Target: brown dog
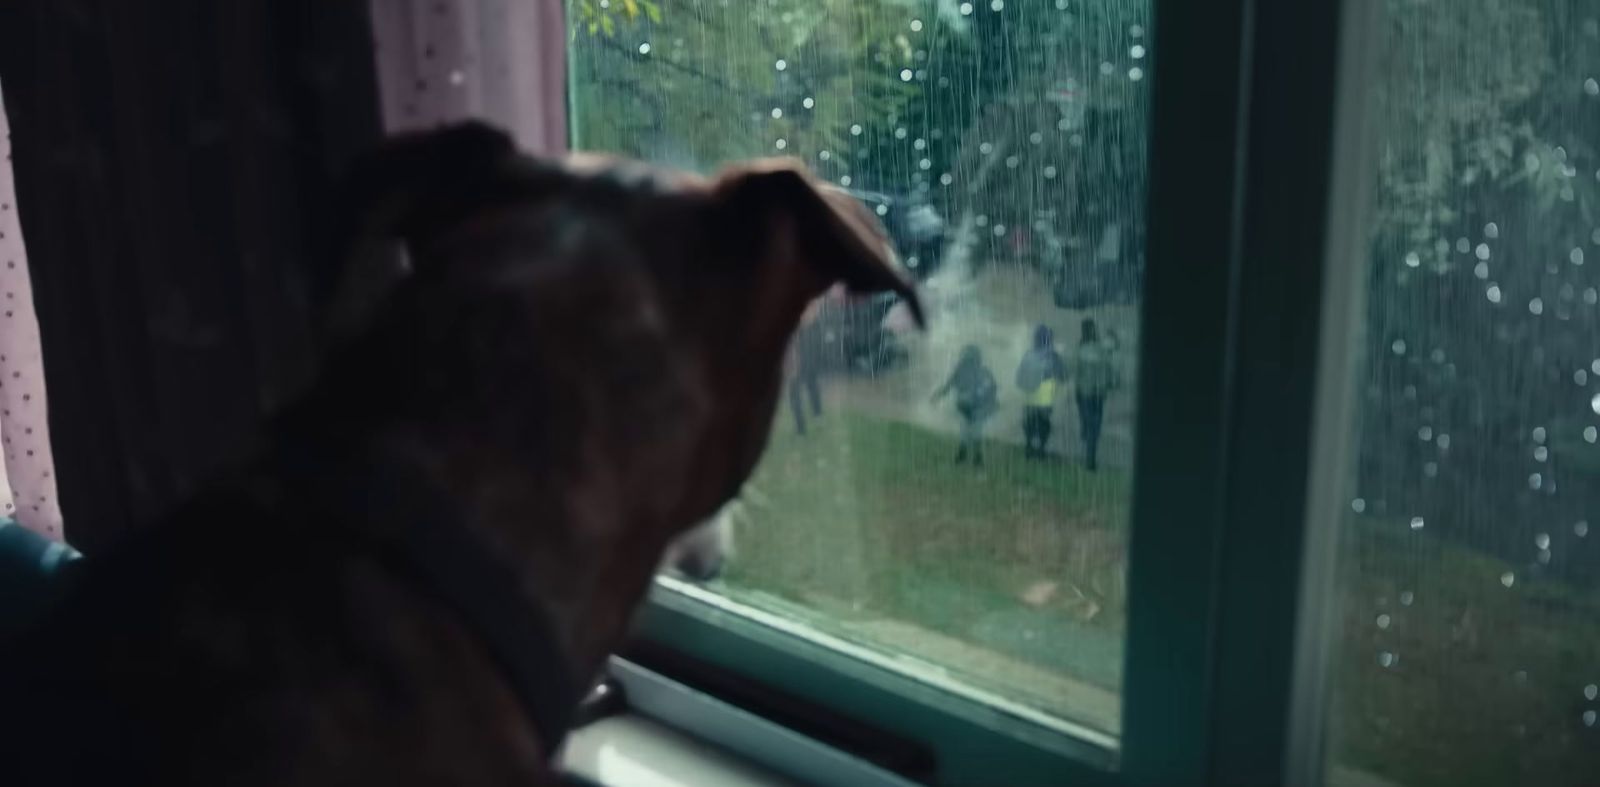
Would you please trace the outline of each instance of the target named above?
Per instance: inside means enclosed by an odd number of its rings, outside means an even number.
[[[347,338],[308,394],[274,421],[270,439],[253,460],[127,548],[83,560],[69,598],[0,672],[0,784],[529,785],[553,780],[546,763],[575,696],[618,643],[670,539],[712,514],[738,490],[763,450],[779,393],[785,345],[807,303],[838,280],[857,291],[897,291],[916,306],[875,220],[846,195],[821,187],[793,161],[757,161],[708,180],[619,161],[580,158],[560,167],[520,156],[499,131],[468,124],[397,140],[356,179],[363,207],[353,260],[380,261],[383,242],[404,241],[408,264],[362,268],[339,328]]]

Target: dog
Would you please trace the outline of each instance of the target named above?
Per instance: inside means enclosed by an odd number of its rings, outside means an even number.
[[[807,303],[837,282],[856,292],[896,292],[921,313],[879,224],[848,195],[823,186],[793,160],[757,160],[706,178],[612,158],[579,155],[557,164],[521,155],[506,134],[481,123],[466,123],[393,139],[352,176],[344,297],[330,326],[341,338],[306,393],[272,419],[249,459],[122,547],[77,561],[63,598],[43,624],[6,649],[0,672],[0,782],[9,785],[519,785],[560,783],[550,764],[579,696],[620,641],[670,542],[714,514],[741,488],[765,446],[779,396],[785,347]]]

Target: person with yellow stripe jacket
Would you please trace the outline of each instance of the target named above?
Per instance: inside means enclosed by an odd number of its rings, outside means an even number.
[[[1028,458],[1045,458],[1052,429],[1052,419],[1055,400],[1059,386],[1067,377],[1066,364],[1055,348],[1053,332],[1048,326],[1038,325],[1034,332],[1032,346],[1022,359],[1017,369],[1015,382],[1026,398],[1023,423],[1025,454]]]

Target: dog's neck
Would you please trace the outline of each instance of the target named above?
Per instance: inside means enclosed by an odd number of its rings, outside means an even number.
[[[548,618],[574,680],[585,681],[598,674],[607,655],[617,648],[626,631],[632,612],[648,587],[667,539],[652,540],[642,533],[670,533],[671,527],[640,524],[649,514],[631,506],[621,479],[601,457],[583,458],[577,467],[552,467],[536,460],[494,455],[471,443],[438,439],[414,428],[374,428],[361,435],[292,428],[298,451],[348,466],[381,462],[394,474],[420,486],[407,493],[449,504],[452,515],[438,526],[462,528],[515,573],[525,603],[534,605]],[[358,472],[350,477],[369,481],[376,476]],[[394,523],[370,522],[366,525],[381,529]],[[387,492],[379,487],[367,492],[378,496]],[[310,418],[309,423],[328,423],[327,419]]]

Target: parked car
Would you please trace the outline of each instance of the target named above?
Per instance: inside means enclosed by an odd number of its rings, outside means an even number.
[[[860,190],[848,191],[876,214],[883,223],[893,245],[910,274],[917,279],[925,278],[936,270],[942,260],[946,238],[946,222],[933,205],[924,199]]]

